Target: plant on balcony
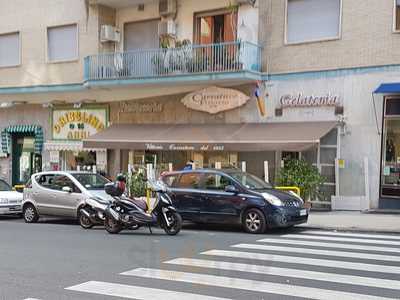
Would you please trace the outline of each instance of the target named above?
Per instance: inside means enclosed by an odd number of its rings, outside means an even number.
[[[302,198],[308,201],[317,199],[324,195],[319,191],[326,179],[319,173],[318,167],[313,166],[303,159],[291,159],[285,161],[284,169],[281,169],[278,180],[279,184],[283,186],[296,186],[300,188]]]

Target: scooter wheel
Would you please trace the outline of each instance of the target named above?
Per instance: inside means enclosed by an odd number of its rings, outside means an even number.
[[[169,212],[171,213],[167,213],[167,215],[172,224],[171,226],[167,226],[167,224],[164,224],[163,228],[164,230],[167,234],[172,236],[177,235],[180,231],[182,227],[182,218],[179,213],[173,212]]]
[[[89,229],[93,227],[94,225],[88,217],[81,213],[80,212],[78,217],[80,226],[85,229]]]
[[[119,223],[113,219],[109,217],[106,216],[104,221],[104,225],[107,232],[111,234],[118,234],[123,228],[123,226]]]

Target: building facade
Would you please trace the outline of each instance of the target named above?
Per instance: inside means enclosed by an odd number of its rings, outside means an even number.
[[[0,48],[0,87],[2,146],[0,174],[14,184],[24,183],[29,174],[40,169],[86,169],[103,171],[111,175],[137,164],[151,164],[159,171],[182,168],[189,159],[199,167],[237,166],[274,183],[286,158],[303,158],[315,165],[327,179],[316,204],[330,206],[334,209],[351,209],[400,208],[399,170],[400,166],[400,128],[396,87],[380,85],[397,82],[400,68],[400,55],[398,51],[400,23],[398,1],[324,0],[265,0],[261,1],[191,0],[80,0],[58,1],[43,0],[0,3]]]

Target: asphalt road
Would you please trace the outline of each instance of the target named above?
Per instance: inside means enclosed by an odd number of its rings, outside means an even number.
[[[311,299],[400,299],[400,236],[371,233],[352,234],[323,231],[282,230],[262,235],[251,235],[243,233],[238,229],[209,226],[205,228],[189,224],[177,237],[171,237],[156,229],[152,236],[146,228],[135,231],[125,231],[118,235],[109,235],[101,227],[86,231],[70,222],[51,220],[37,224],[26,224],[19,220],[0,217],[0,299],[39,299],[43,300],[66,299],[149,299],[154,300],[169,299]]]

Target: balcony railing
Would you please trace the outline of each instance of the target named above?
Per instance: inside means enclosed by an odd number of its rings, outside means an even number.
[[[225,72],[253,71],[256,72],[261,72],[261,46],[247,42],[230,42],[228,43],[201,45],[189,45],[178,48],[139,50],[120,53],[112,53],[89,56],[85,58],[85,80],[123,79],[157,77]]]

